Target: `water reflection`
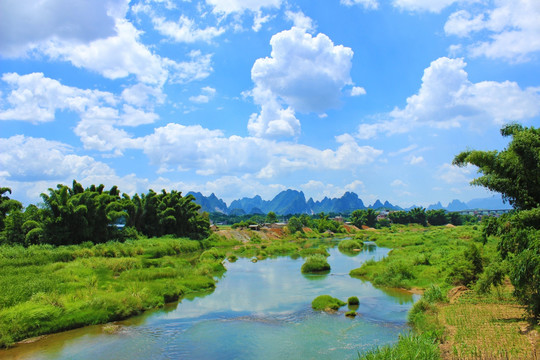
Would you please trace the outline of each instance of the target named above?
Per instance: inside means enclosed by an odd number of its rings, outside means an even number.
[[[356,358],[358,353],[374,346],[396,341],[398,333],[406,329],[406,314],[414,299],[413,295],[394,291],[376,289],[370,283],[351,278],[348,272],[372,257],[377,261],[390,251],[369,244],[352,258],[341,254],[336,247],[329,250],[330,275],[302,275],[300,269],[304,260],[280,257],[252,263],[249,259],[239,259],[234,263],[226,263],[228,270],[222,277],[213,293],[197,294],[184,298],[179,304],[169,304],[163,309],[119,323],[123,328],[112,334],[104,333],[99,325],[51,336],[46,339],[0,353],[0,358],[13,359],[130,359],[206,359],[345,358]],[[310,306],[312,299],[321,294],[328,294],[346,301],[348,297],[355,296],[360,300],[355,320],[344,317],[345,307],[337,314],[315,313]]]

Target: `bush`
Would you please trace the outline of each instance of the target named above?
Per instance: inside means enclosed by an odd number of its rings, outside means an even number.
[[[354,296],[353,297],[349,297],[347,302],[349,306],[350,305],[359,305],[359,301],[358,297]]]
[[[340,300],[329,295],[320,295],[312,301],[312,308],[317,311],[337,311],[341,307],[347,304]]]
[[[439,286],[433,284],[424,292],[423,297],[426,301],[430,303],[441,302],[445,300],[445,297],[442,292]]]
[[[341,241],[338,245],[338,249],[342,252],[351,252],[356,249],[361,249],[363,246],[363,242],[356,240],[350,239],[346,239]]]
[[[309,273],[328,272],[331,268],[326,259],[323,255],[316,254],[318,255],[311,256],[307,258],[306,262],[302,265],[301,270],[302,273]]]

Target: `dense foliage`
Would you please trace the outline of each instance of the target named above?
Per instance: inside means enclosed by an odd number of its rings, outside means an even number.
[[[486,237],[493,235],[500,239],[499,250],[501,258],[508,261],[509,276],[515,288],[515,295],[528,309],[534,321],[538,321],[540,317],[540,130],[533,127],[528,128],[515,124],[502,127],[501,132],[503,136],[512,138],[507,148],[502,151],[481,151],[473,150],[462,152],[456,156],[453,163],[460,166],[471,164],[477,166],[483,175],[473,180],[471,184],[482,186],[501,193],[504,199],[510,202],[518,211],[489,221],[483,233]],[[500,276],[494,276],[493,280],[500,279]]]
[[[209,221],[206,215],[200,213],[200,206],[193,202],[194,196],[182,197],[180,192],[174,190],[168,193],[164,190],[159,194],[151,190],[146,194],[134,195],[132,199],[126,193],[122,194],[115,185],[109,190],[105,190],[103,185],[92,185],[85,190],[78,181],[73,181],[73,186],[58,185],[56,189],[50,188],[47,194],[41,194],[43,201],[39,206],[31,205],[23,209],[20,203],[3,195],[11,189],[1,188],[2,194],[0,201],[0,243],[29,245],[38,244],[48,244],[61,245],[80,244],[85,242],[100,243],[112,240],[123,240],[139,233],[151,237],[169,234],[197,239],[201,239],[209,235]]]

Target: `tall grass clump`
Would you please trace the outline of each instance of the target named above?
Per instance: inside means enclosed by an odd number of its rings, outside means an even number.
[[[416,335],[410,334],[405,335],[400,335],[397,344],[384,346],[371,350],[359,357],[360,360],[436,360],[441,359],[439,348],[437,342],[427,334]]]
[[[363,247],[363,242],[359,240],[351,239],[346,239],[341,241],[338,245],[338,248],[341,252],[350,253]]]
[[[312,301],[312,308],[317,311],[337,311],[341,307],[345,306],[347,304],[340,300],[329,295],[321,295],[317,297]]]
[[[319,254],[315,254],[317,255],[310,256],[306,259],[305,263],[302,265],[301,270],[302,273],[321,273],[330,271],[331,267],[324,256]]]

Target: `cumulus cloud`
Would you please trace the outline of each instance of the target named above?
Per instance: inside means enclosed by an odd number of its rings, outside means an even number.
[[[200,103],[198,104],[207,103],[211,100],[210,99],[214,97],[217,90],[211,87],[203,87],[201,90],[201,94],[196,96],[191,96],[189,99],[191,102]]]
[[[159,172],[193,170],[200,175],[234,175],[248,173],[261,178],[270,178],[281,173],[288,173],[305,169],[318,169],[339,170],[353,168],[371,163],[381,155],[382,151],[369,146],[359,146],[352,136],[346,134],[337,137],[336,141],[339,145],[336,150],[327,149],[321,150],[309,146],[286,142],[279,142],[255,137],[225,136],[221,131],[207,129],[197,125],[187,126],[179,124],[171,123],[165,126],[155,129],[154,133],[139,139],[142,144],[144,153],[148,156],[152,164],[159,165]]]
[[[168,74],[162,60],[158,55],[154,54],[145,46],[139,42],[140,32],[129,21],[118,19],[115,26],[116,35],[82,44],[74,44],[68,41],[51,40],[42,46],[42,51],[52,58],[71,62],[74,66],[92,70],[110,79],[124,78],[131,74],[135,75],[140,82],[151,84],[162,84],[166,81]]]
[[[540,51],[540,2],[533,0],[500,0],[495,2],[493,7],[485,8],[480,11],[476,10],[475,15],[463,9],[454,12],[449,18],[444,27],[446,34],[462,37],[468,37],[473,34],[484,32],[488,34],[487,38],[483,38],[479,41],[474,38],[468,49],[472,56],[485,56],[489,58],[498,58],[513,62],[525,61],[529,59],[531,54]]]
[[[109,175],[115,172],[105,164],[96,161],[92,158],[88,156],[79,156],[72,153],[71,147],[65,144],[40,138],[27,137],[22,135],[17,135],[9,138],[0,138],[0,165],[4,172],[4,176],[8,181],[31,182],[38,180],[62,180],[76,177],[80,178],[93,174],[98,174]]]
[[[272,137],[285,136],[297,136],[300,131],[300,123],[295,115],[296,111],[307,113],[311,112],[322,113],[327,109],[338,106],[343,87],[352,84],[350,73],[353,53],[351,49],[340,45],[334,45],[328,36],[320,34],[314,37],[303,28],[294,27],[274,35],[270,42],[272,48],[271,57],[256,59],[251,72],[251,76],[255,86],[251,93],[255,103],[261,106],[261,114],[252,114],[248,126],[251,135]]]
[[[164,62],[171,72],[169,75],[171,83],[176,83],[183,84],[207,78],[213,70],[211,59],[213,54],[204,54],[199,50],[192,50],[188,55],[189,61],[178,62],[168,59],[164,59]]]
[[[9,57],[17,57],[22,56],[43,42],[56,39],[65,39],[75,43],[84,43],[115,35],[115,24],[114,15],[120,15],[125,13],[127,4],[126,0],[97,0],[89,2],[84,0],[56,0],[44,1],[22,0],[5,0],[0,3],[0,54]]]
[[[351,96],[357,96],[364,95],[366,94],[366,90],[362,87],[356,87],[356,86],[351,89]]]
[[[57,184],[71,184],[74,178],[85,186],[93,184],[103,184],[107,187],[118,186],[122,191],[132,195],[136,192],[146,192],[149,188],[149,183],[147,179],[136,177],[133,173],[125,176],[118,176],[110,166],[91,157],[74,154],[72,147],[66,144],[41,138],[29,137],[22,135],[17,135],[7,138],[0,138],[0,182],[13,190],[14,197],[24,203],[35,203],[40,200],[39,195],[49,188],[55,188]]]
[[[163,17],[152,15],[152,22],[156,30],[163,35],[177,42],[192,43],[199,41],[208,42],[221,35],[225,32],[225,28],[208,27],[201,29],[197,28],[194,21],[183,15],[182,14],[177,22],[167,20]]]
[[[305,29],[307,33],[308,32],[310,33],[314,31],[316,27],[312,19],[304,14],[302,11],[292,12],[294,11],[286,10],[285,15],[288,20],[293,22],[294,27],[300,28],[301,29]]]
[[[54,120],[56,110],[70,110],[78,112],[84,112],[90,107],[100,104],[115,105],[117,102],[113,94],[96,90],[85,90],[73,87],[62,85],[59,81],[45,77],[43,73],[33,73],[25,75],[20,75],[16,73],[7,73],[2,75],[2,80],[12,89],[7,97],[8,109],[0,109],[0,120],[15,120],[28,121],[34,123],[46,122]]]
[[[468,125],[476,127],[490,125],[499,126],[505,122],[531,119],[540,113],[540,89],[536,88],[521,89],[517,83],[508,81],[503,82],[485,81],[473,83],[468,80],[468,75],[464,69],[466,65],[463,59],[451,59],[443,57],[436,60],[425,70],[422,79],[422,84],[417,94],[413,95],[407,99],[407,104],[403,109],[397,108],[387,114],[380,114],[380,121],[370,124],[366,123],[359,125],[358,138],[373,138],[379,133],[393,134],[407,132],[420,125],[443,129]]]
[[[379,5],[379,4],[377,0],[340,0],[340,3],[346,6],[360,5],[364,7],[366,9],[377,9]]]
[[[270,91],[285,102],[301,112],[321,112],[330,107],[338,106],[341,89],[346,85],[351,84],[350,71],[352,64],[353,51],[349,48],[341,45],[335,45],[327,35],[319,34],[314,37],[303,29],[294,27],[289,30],[283,31],[273,36],[270,42],[272,49],[271,57],[257,59],[251,71],[252,79],[256,86]]]

